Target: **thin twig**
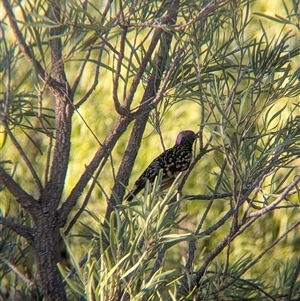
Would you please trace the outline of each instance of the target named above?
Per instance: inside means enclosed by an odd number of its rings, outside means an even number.
[[[287,301],[291,301],[292,299],[293,291],[295,287],[296,282],[300,273],[300,259],[298,259],[298,262],[292,277],[290,286],[287,298]]]
[[[146,280],[146,283],[150,281],[153,276],[160,268],[163,262],[163,261],[165,254],[165,250],[164,250],[160,252],[159,252],[155,262],[151,271],[149,275]]]
[[[120,114],[121,115],[125,115],[127,114],[127,110],[122,106],[121,105],[118,96],[118,86],[121,73],[121,69],[124,57],[125,45],[127,33],[127,27],[123,25],[120,41],[120,46],[119,53],[115,70],[115,74],[113,80],[113,99],[116,112]]]
[[[180,31],[196,22],[200,19],[212,12],[222,5],[223,5],[228,2],[227,0],[219,1],[213,0],[207,4],[202,10],[200,10],[196,16],[184,24],[176,25],[163,24],[163,21],[164,17],[160,18],[147,22],[139,23],[135,23],[131,22],[128,24],[132,27],[141,28],[157,28],[162,29],[168,31],[166,32],[173,30]]]
[[[234,283],[253,266],[259,262],[264,255],[265,255],[284,238],[293,230],[300,225],[300,221],[299,221],[292,226],[292,227],[287,230],[278,238],[268,247],[262,252],[243,269],[243,271],[233,278],[233,280],[220,287],[219,290],[222,290],[226,288],[231,286]],[[239,233],[236,233],[235,237],[241,234],[240,233],[241,232],[243,232],[249,226],[244,226],[239,232]],[[252,218],[251,224],[260,217],[260,216],[256,218]]]
[[[188,259],[185,267],[185,271],[186,270],[181,282],[181,286],[187,290],[188,288],[188,274],[190,271],[194,262],[196,247],[196,240],[192,240],[189,242]],[[195,231],[195,234],[198,234],[202,227],[202,226],[215,199],[215,194],[219,188],[221,184],[223,174],[224,174],[226,166],[226,161],[224,161],[224,163],[221,169],[221,173],[220,175],[217,183],[214,190],[215,193],[211,196],[210,201],[198,225]]]
[[[92,48],[91,46],[86,52],[85,57],[84,55],[83,61],[80,66],[78,71],[74,82],[71,88],[71,95],[74,95],[76,91],[80,81],[83,75],[84,70],[89,59],[91,54]]]
[[[100,71],[100,64],[97,64],[95,68],[95,70],[94,79],[92,84],[88,90],[82,98],[76,103],[74,107],[78,114],[78,110],[81,105],[85,103],[92,93],[96,88],[98,84]],[[99,52],[97,60],[100,62],[102,57],[104,47],[103,46]],[[72,90],[72,94],[74,97],[74,94],[77,88],[76,83],[74,83]],[[80,74],[80,71],[77,76],[79,77],[76,80],[78,81],[77,85],[78,85],[80,80],[84,73]],[[84,68],[83,64],[82,63],[81,67]],[[82,73],[83,71],[85,69],[82,69]]]
[[[30,288],[28,289],[38,289],[35,282],[29,279],[20,271],[16,265],[6,259],[1,256],[0,257],[0,261],[1,261],[11,270]]]
[[[87,205],[90,199],[91,195],[93,191],[98,178],[105,164],[105,162],[104,160],[100,166],[99,166],[97,171],[94,177],[90,187],[79,210],[76,213],[70,222],[67,228],[64,232],[64,235],[67,236],[73,227],[80,216],[83,212]]]
[[[230,193],[218,193],[211,195],[186,195],[186,197],[187,199],[192,201],[193,200],[200,200],[207,201],[213,199],[211,198],[218,199],[226,199],[232,197],[232,192],[228,192]]]
[[[142,103],[137,107],[133,109],[132,110],[132,117],[135,118],[140,115],[148,112],[154,108],[160,102],[164,95],[168,84],[181,59],[185,51],[185,48],[181,48],[177,53],[172,63],[167,70],[166,74],[155,96],[151,95],[151,98],[150,98]]]
[[[43,94],[47,86],[48,81],[44,81],[43,86],[42,88],[38,90],[38,110],[37,117],[42,127],[46,134],[47,135],[50,137],[53,137],[53,132],[50,132],[46,126],[45,125],[43,119],[43,104],[42,106],[43,100]]]
[[[242,279],[240,278],[237,280],[244,284],[248,284],[247,285],[252,287],[261,292],[267,297],[271,299],[270,300],[276,301],[276,299],[274,298],[267,292],[258,285],[248,280]],[[221,274],[224,279],[227,276],[236,280],[233,275],[227,274],[223,272],[222,274]],[[211,292],[210,295],[217,295],[221,292],[220,291],[218,286],[217,290]],[[222,287],[223,291],[225,288],[226,287]],[[208,274],[210,274],[209,270],[207,273]],[[213,273],[215,272],[210,272]]]
[[[133,100],[134,95],[140,82],[142,78],[142,76],[145,71],[147,64],[151,61],[151,57],[153,54],[153,52],[157,45],[159,39],[162,32],[162,31],[157,30],[159,31],[155,31],[155,32],[152,39],[147,51],[144,56],[132,82],[131,86],[128,92],[123,104],[126,109],[130,108],[130,106]],[[145,99],[144,99],[143,103],[147,100]],[[149,96],[153,98],[153,95]]]
[[[1,35],[5,51],[5,54],[7,58],[7,69],[6,67],[7,73],[7,82],[6,93],[4,98],[5,104],[4,112],[0,115],[4,115],[0,118],[6,121],[6,119],[8,115],[8,110],[11,99],[11,74],[12,76],[11,69],[11,64],[10,53],[7,46],[7,40],[5,36],[5,32],[3,26],[0,26],[1,30]]]
[[[58,81],[53,78],[46,72],[38,61],[36,61],[34,57],[33,57],[30,49],[26,43],[24,38],[21,32],[18,27],[12,8],[8,0],[3,0],[2,2],[5,9],[10,22],[11,28],[12,29],[17,42],[22,52],[31,64],[33,68],[37,70],[40,77],[45,81],[49,78],[49,86],[56,91],[60,91],[61,93],[65,94],[66,89],[65,85],[62,84]]]
[[[44,179],[44,185],[46,185],[48,183],[49,175],[51,156],[53,144],[53,137],[51,136],[49,136],[49,142],[47,151],[47,155],[45,164]]]
[[[32,176],[38,188],[39,194],[38,198],[42,193],[43,189],[43,187],[39,178],[34,168],[23,149],[22,148],[19,144],[15,137],[5,122],[4,125],[6,132],[14,145],[18,151],[21,157],[24,161]]]
[[[256,212],[249,213],[247,217],[247,218],[258,217],[259,217],[274,209],[279,203],[285,199],[290,192],[300,181],[300,176],[296,176],[295,180],[289,185],[286,188],[280,196],[273,202],[269,205]]]
[[[79,179],[68,197],[59,210],[59,217],[61,220],[62,225],[75,205],[82,192],[84,188],[92,177],[94,172],[102,161],[106,162],[109,156],[111,150],[113,149],[119,138],[125,131],[130,121],[128,118],[123,118],[117,120],[111,131],[104,141],[101,147],[99,148],[94,156]]]

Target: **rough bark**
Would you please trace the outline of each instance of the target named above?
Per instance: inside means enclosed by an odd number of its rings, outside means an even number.
[[[42,290],[46,301],[63,301],[67,300],[67,299],[62,282],[62,277],[57,266],[57,262],[61,259],[59,258],[60,250],[59,252],[60,234],[59,227],[52,222],[56,220],[56,212],[49,214],[41,214],[37,223],[36,224],[35,234],[33,246],[35,254],[37,264],[38,272],[40,279]]]

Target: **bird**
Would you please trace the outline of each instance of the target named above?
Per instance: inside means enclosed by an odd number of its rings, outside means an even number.
[[[166,150],[153,160],[150,164],[144,171],[134,184],[132,189],[125,198],[129,203],[141,190],[145,188],[147,180],[151,183],[153,183],[160,170],[162,170],[162,176],[161,189],[164,190],[170,187],[179,173],[187,170],[191,162],[192,158],[192,152],[193,144],[198,135],[191,130],[184,130],[179,133],[176,140],[175,145],[171,148]]]

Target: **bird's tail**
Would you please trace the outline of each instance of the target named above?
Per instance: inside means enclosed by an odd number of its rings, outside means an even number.
[[[124,199],[124,200],[128,202],[132,201],[137,194],[143,189],[141,188],[134,187],[126,196]]]
[[[139,179],[134,185],[133,189],[127,194],[124,200],[128,201],[129,202],[144,188],[146,183],[145,179]]]
[[[132,201],[132,199],[133,199],[135,195],[131,194],[133,193],[132,192],[128,193],[125,197],[124,200],[128,202]]]

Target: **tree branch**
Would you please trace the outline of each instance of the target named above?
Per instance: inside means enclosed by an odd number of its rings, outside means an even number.
[[[34,198],[21,188],[5,170],[0,166],[0,183],[2,183],[10,192],[22,206],[24,208],[32,215],[35,216],[39,208],[38,202]]]
[[[51,27],[50,32],[51,37],[49,41],[51,52],[51,61],[52,65],[51,68],[51,72],[56,80],[62,84],[66,86],[67,82],[66,76],[64,70],[64,64],[62,58],[62,45],[60,36],[61,32],[61,25],[56,27]],[[49,3],[50,8],[49,13],[49,17],[53,22],[60,23],[61,15],[60,5],[60,1],[54,0],[50,0]],[[66,90],[70,90],[69,86]]]
[[[90,186],[88,191],[80,208],[76,213],[72,219],[69,223],[67,228],[64,232],[64,235],[67,236],[71,230],[86,207],[89,201],[93,191],[98,178],[105,164],[105,161],[103,160],[101,165],[99,166],[91,185]]]
[[[295,180],[289,185],[286,188],[280,196],[273,202],[271,204],[256,212],[251,213],[247,215],[247,218],[258,217],[259,217],[274,209],[275,209],[276,206],[288,196],[292,188],[293,189],[300,181],[300,176],[296,176]]]
[[[189,200],[203,200],[207,201],[213,199],[223,199],[227,198],[232,197],[233,194],[231,193],[215,193],[217,194],[209,195],[186,195],[186,198]]]
[[[26,43],[21,32],[18,27],[15,16],[14,16],[11,5],[8,1],[9,0],[3,0],[2,2],[8,16],[10,23],[10,25],[12,29],[17,42],[23,54],[37,71],[42,80],[47,82],[49,85],[49,87],[55,90],[60,90],[61,93],[65,93],[66,87],[59,82],[53,78],[46,72],[38,61],[36,61],[32,54],[30,49]]]
[[[34,242],[34,238],[33,229],[29,227],[16,223],[13,222],[0,215],[0,224],[1,224],[5,227],[9,228],[10,229],[19,235],[23,237],[31,244]]]
[[[181,48],[178,52],[175,57],[175,58],[172,63],[168,68],[168,69],[160,86],[161,87],[157,87],[157,90],[155,94],[151,96],[149,94],[149,97],[143,101],[141,103],[136,109],[136,111],[132,113],[132,117],[135,118],[146,113],[148,113],[158,105],[158,104],[162,99],[166,90],[166,88],[173,74],[175,69],[177,68],[180,61],[185,50],[185,48]]]
[[[78,110],[80,106],[86,102],[89,97],[96,88],[98,84],[100,69],[100,64],[97,64],[95,68],[95,71],[93,83],[91,85],[88,90],[82,98],[77,102],[75,106],[76,110]],[[80,69],[77,75],[76,79],[72,88],[72,97],[74,97],[76,90],[80,80],[83,75],[83,71],[84,69],[89,56],[90,56],[90,52],[89,51],[86,53],[85,60],[81,65]],[[104,47],[100,49],[98,57],[98,62],[100,62],[103,52]]]
[[[196,240],[191,240],[189,243],[188,255],[188,259],[185,268],[186,271],[181,281],[181,285],[182,287],[187,289],[188,287],[188,273],[190,273],[190,271],[194,262],[195,257],[196,245]],[[216,193],[219,189],[225,169],[227,165],[227,161],[224,161],[223,166],[222,166],[219,178],[215,186],[214,190],[214,194],[211,196],[210,201],[196,229],[195,233],[198,234],[201,229],[206,218],[213,203],[216,198]]]
[[[219,242],[215,248],[210,253],[201,267],[196,274],[194,280],[194,282],[197,286],[206,269],[209,264],[212,260],[214,258],[232,241],[249,227],[256,220],[264,214],[252,215],[248,223],[244,224],[244,218],[240,221],[236,228],[231,231],[223,240]],[[264,251],[262,255],[254,262],[256,262],[267,252],[283,238],[288,233],[293,229],[299,225],[297,222],[292,228],[287,231],[279,238],[268,248]],[[296,177],[296,178],[285,190],[283,194],[287,193],[300,181],[300,177]],[[236,210],[232,209],[226,214],[228,218],[230,214],[233,215]],[[246,200],[244,195],[242,199],[239,203],[239,207]],[[265,173],[263,173],[257,181],[262,178]],[[278,204],[281,197],[277,199],[277,204]],[[204,235],[206,231],[204,231],[200,236]],[[252,261],[251,266],[255,265]],[[265,213],[269,211],[264,211]]]
[[[75,80],[71,88],[72,97],[74,96],[80,81],[83,75],[84,70],[89,59],[92,51],[92,47],[90,47],[86,52],[86,53],[77,73]],[[95,74],[99,75],[99,66],[96,66],[96,70]],[[92,86],[96,86],[98,82],[96,76],[94,82]],[[79,101],[79,105],[77,102],[76,107],[77,108],[79,108],[80,104],[81,105]]]
[[[43,187],[39,178],[33,166],[28,158],[26,154],[9,128],[6,122],[4,122],[4,126],[14,146],[15,146],[19,153],[21,157],[24,161],[32,176],[34,180],[37,185],[39,192],[39,197],[41,196],[43,189]]]
[[[118,85],[121,73],[122,61],[123,63],[125,45],[127,32],[127,28],[126,26],[122,26],[122,30],[120,44],[120,48],[117,61],[117,64],[114,77],[113,78],[113,96],[114,104],[116,112],[120,114],[120,115],[124,115],[128,114],[128,110],[125,109],[120,103],[118,96]]]
[[[65,184],[65,180],[69,162],[70,150],[71,141],[70,140],[72,128],[71,118],[74,111],[73,100],[71,96],[71,89],[65,75],[62,57],[62,51],[61,38],[60,36],[62,28],[53,27],[50,31],[51,37],[49,41],[51,52],[52,73],[54,71],[54,76],[59,83],[65,87],[63,93],[56,87],[52,87],[52,91],[55,96],[55,108],[56,136],[52,163],[49,180],[46,184],[41,199],[43,213],[49,213],[54,214],[60,201],[62,192]],[[55,22],[59,23],[61,18],[60,13],[60,1],[53,0],[49,2],[50,7],[49,18]]]
[[[288,301],[292,301],[293,289],[294,291],[295,287],[298,277],[300,273],[300,259],[298,259],[298,261],[297,265],[295,269],[295,271],[291,280],[291,283],[289,289],[288,295],[286,300]]]
[[[200,280],[204,274],[207,268],[212,261],[230,242],[234,240],[234,238],[238,236],[244,232],[254,221],[254,219],[250,219],[252,220],[248,222],[247,227],[243,227],[239,229],[236,228],[234,234],[231,232],[224,237],[206,257],[205,261],[200,268],[195,274],[193,280],[193,285],[197,286],[198,288],[200,284]]]
[[[28,279],[18,268],[18,267],[11,262],[7,260],[1,256],[0,257],[0,261],[1,261],[19,277],[30,289],[34,289],[33,288],[37,290],[38,288],[35,281],[33,280]],[[6,298],[4,299],[4,295],[2,300],[7,300]]]
[[[130,118],[120,116],[117,120],[114,126],[109,134],[103,143],[102,147],[98,150],[91,161],[87,166],[85,170],[71,192],[69,196],[66,200],[61,207],[59,211],[59,215],[60,223],[63,225],[65,222],[69,213],[70,213],[84,189],[98,167],[101,161],[106,161],[119,138],[125,131],[131,120]]]
[[[160,29],[155,31],[155,32],[147,52],[135,77],[129,92],[124,102],[124,107],[129,109],[133,96],[140,81],[143,73],[147,65],[151,60],[151,55],[155,48],[159,39],[161,39],[160,47],[154,61],[155,61],[155,67],[150,77],[142,99],[141,104],[147,101],[151,98],[155,97],[161,83],[163,73],[166,68],[166,64],[167,60],[165,58],[168,54],[170,47],[173,34],[164,32]],[[109,202],[106,214],[107,219],[117,203],[113,195],[118,195],[120,199],[123,197],[125,191],[125,187],[128,183],[129,176],[131,172],[138,151],[148,118],[150,110],[143,114],[138,116],[131,133],[130,139],[124,154],[122,162],[119,169]],[[174,24],[176,19],[179,6],[179,0],[173,0],[168,10],[168,14],[164,19],[165,24]]]
[[[288,229],[279,237],[269,246],[262,252],[253,260],[247,265],[244,267],[243,271],[233,278],[233,280],[220,287],[219,290],[220,291],[228,287],[234,283],[253,266],[259,262],[263,256],[267,254],[273,247],[277,246],[279,242],[289,234],[289,233],[300,225],[300,221],[296,222],[291,228]],[[241,229],[242,232],[249,227],[247,226]],[[253,222],[258,218],[253,218],[252,220]],[[235,237],[239,235],[241,233],[237,233],[235,236]],[[297,273],[297,269],[296,267],[296,271]],[[290,299],[285,299],[288,300]]]

